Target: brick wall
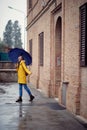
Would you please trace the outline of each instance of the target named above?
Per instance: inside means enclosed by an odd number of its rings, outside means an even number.
[[[80,52],[80,28],[79,22],[80,24],[79,13],[79,7],[85,3],[86,2],[87,2],[86,0],[72,1],[66,0],[65,5],[65,53],[64,60],[65,58],[64,69],[64,80],[69,82],[69,86],[67,92],[67,108],[74,113],[79,114],[87,118],[87,101],[85,99],[87,98],[87,94],[86,89],[87,88],[86,83],[87,82],[86,78],[84,78],[86,75],[87,68],[82,69],[82,71],[81,72],[80,63],[80,56],[79,58]],[[85,88],[84,86],[85,83]],[[84,99],[84,103],[83,101]]]
[[[78,93],[77,91],[79,86],[80,80],[80,75],[79,77],[80,72],[79,63],[79,51],[80,47],[79,40],[79,8],[78,4],[74,1],[72,1],[66,0],[65,3],[65,46],[64,50],[65,48],[64,57],[64,81],[70,82],[69,83],[69,85],[67,91],[67,108],[73,112],[74,113],[76,113],[76,101],[75,101],[77,93]],[[76,5],[78,6],[75,6]]]
[[[80,114],[84,116],[86,119],[87,117],[87,68],[81,68],[81,95],[80,99],[81,97],[80,102]]]
[[[32,26],[28,32],[28,42],[30,38],[31,40],[32,38],[33,48],[32,54],[33,60],[31,68],[32,73],[33,73],[31,77],[31,83],[32,81],[35,85],[39,85],[36,87],[41,88],[43,88],[43,90],[46,94],[48,90],[47,90],[50,78],[50,23],[49,25],[50,21],[50,15],[48,15],[49,13],[48,11],[48,14],[44,14],[38,22],[37,20],[37,23]],[[42,32],[44,32],[44,65],[43,67],[39,66],[38,67],[39,61],[39,49],[38,45],[39,43],[39,39],[38,35]],[[44,19],[47,17],[48,17],[48,20]],[[28,47],[29,49],[29,45],[28,43]],[[39,79],[39,83],[38,81]],[[44,81],[44,85],[43,83]]]
[[[51,4],[47,10],[47,7],[45,12],[44,10],[46,9],[41,7],[41,1],[37,3],[37,4],[33,10],[28,14],[27,38],[27,47],[29,51],[29,40],[32,39],[33,47],[32,53],[33,61],[31,68],[32,73],[33,73],[30,79],[33,84],[38,88],[42,89],[45,94],[48,95],[55,97],[55,91],[57,86],[56,85],[56,79],[58,79],[58,75],[54,72],[56,71],[55,66],[56,65],[55,58],[57,54],[55,41],[56,32],[55,30],[57,21],[59,16],[61,16],[62,24],[62,29],[61,54],[61,81],[59,85],[58,96],[61,103],[62,97],[62,88],[63,82],[68,82],[68,85],[66,91],[66,107],[72,112],[76,114],[80,114],[85,117],[87,118],[87,100],[86,102],[87,94],[86,90],[87,86],[87,81],[85,77],[87,77],[87,68],[84,68],[84,70],[80,68],[80,30],[79,26],[80,28],[79,22],[80,24],[79,17],[79,7],[86,2],[87,2],[87,0],[78,0],[80,1],[71,0],[73,1],[67,0],[64,1],[58,0],[57,1]],[[43,67],[39,66],[39,54],[38,49],[39,51],[39,46],[38,35],[42,32],[44,32],[44,65]],[[58,6],[61,2],[62,4],[60,11]],[[36,15],[38,18],[37,20],[35,17]],[[41,15],[39,14],[43,12]]]

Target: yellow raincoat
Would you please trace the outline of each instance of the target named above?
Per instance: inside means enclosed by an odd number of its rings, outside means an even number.
[[[18,77],[18,83],[26,84],[27,83],[26,78],[26,74],[29,74],[30,76],[31,72],[27,67],[24,60],[22,60],[19,65],[19,67],[17,67]]]

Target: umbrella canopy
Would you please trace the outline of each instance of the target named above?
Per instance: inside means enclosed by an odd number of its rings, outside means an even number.
[[[21,54],[22,55],[26,63],[26,65],[30,65],[32,62],[32,58],[30,54],[23,49],[17,48],[13,48],[15,49],[11,49],[8,53],[8,55],[10,59],[13,63],[17,63],[18,62],[18,58]]]

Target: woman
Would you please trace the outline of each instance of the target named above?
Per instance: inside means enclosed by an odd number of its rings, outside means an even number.
[[[29,71],[25,63],[25,59],[24,61],[22,56],[21,54],[18,58],[18,64],[16,65],[18,74],[18,78],[19,88],[19,96],[18,100],[15,101],[18,102],[22,102],[22,90],[24,85],[24,88],[27,92],[30,97],[30,101],[32,102],[34,98],[34,97],[31,92],[29,88],[27,86],[26,75],[31,75],[31,71]]]

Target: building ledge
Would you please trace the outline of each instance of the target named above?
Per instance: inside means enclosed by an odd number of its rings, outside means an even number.
[[[16,72],[16,69],[0,69],[0,72]]]

